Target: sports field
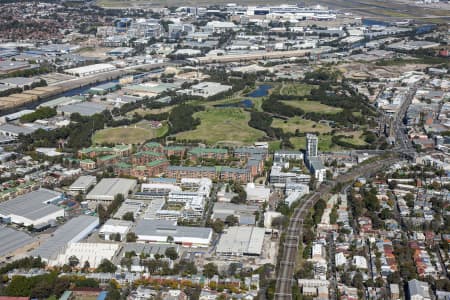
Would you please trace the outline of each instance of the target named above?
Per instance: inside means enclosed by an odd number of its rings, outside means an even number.
[[[215,144],[219,143],[226,144],[236,144],[240,145],[253,143],[266,134],[259,130],[253,128],[248,125],[248,121],[250,120],[250,113],[240,108],[208,108],[204,111],[198,112],[194,114],[194,118],[200,118],[201,124],[195,129],[190,131],[178,133],[175,137],[179,140],[203,140],[210,144]]]
[[[332,128],[327,124],[317,122],[309,120],[297,116],[287,119],[289,120],[283,120],[274,118],[272,123],[272,127],[277,128],[281,128],[285,133],[289,132],[291,133],[295,133],[297,129],[302,133],[319,133],[321,134],[331,132]]]
[[[280,89],[280,94],[282,95],[297,96],[306,96],[310,94],[312,89],[314,88],[314,85],[305,84],[299,83],[283,83]]]
[[[151,128],[147,121],[143,121],[136,124],[125,127],[108,128],[95,132],[92,140],[94,144],[141,144],[150,139],[163,136],[167,132],[168,128],[167,124],[164,124],[161,128],[155,129]]]
[[[306,113],[310,112],[314,112],[326,114],[335,114],[341,112],[342,110],[343,109],[326,105],[325,105],[317,101],[297,100],[284,100],[286,101],[281,101],[285,104],[293,107],[300,108],[306,112]]]

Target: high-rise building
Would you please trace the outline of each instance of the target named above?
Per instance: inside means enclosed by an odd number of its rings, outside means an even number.
[[[314,134],[307,134],[306,138],[307,142],[306,149],[306,155],[308,158],[311,157],[317,157],[318,155],[318,137]]]

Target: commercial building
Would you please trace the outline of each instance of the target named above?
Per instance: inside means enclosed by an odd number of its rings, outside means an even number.
[[[415,279],[408,281],[408,299],[413,300],[430,300],[432,299],[430,293],[430,288],[427,282],[420,281]]]
[[[19,249],[24,247],[34,242],[36,240],[29,235],[21,231],[6,227],[0,227],[0,258],[11,254]]]
[[[110,219],[106,221],[106,222],[99,230],[99,235],[105,239],[106,240],[117,240],[123,241],[125,238],[131,227],[133,223],[133,222],[129,221],[113,219]]]
[[[69,191],[75,193],[81,193],[86,194],[87,191],[93,186],[97,183],[96,177],[91,175],[87,175],[85,176],[81,176],[69,187]]]
[[[270,188],[266,188],[264,185],[255,185],[255,184],[251,182],[247,184],[245,189],[247,197],[247,201],[252,202],[259,203],[263,203],[268,201],[270,196]]]
[[[150,220],[144,219],[137,222],[135,232],[138,238],[138,241],[145,242],[167,242],[171,240],[175,243],[188,247],[206,247],[210,245],[212,237],[212,228],[177,226],[176,221],[164,220]]]
[[[223,85],[219,83],[211,82],[202,82],[200,83],[192,86],[188,89],[178,91],[178,93],[183,94],[185,94],[193,96],[197,96],[205,98],[211,97],[219,94],[224,93],[232,89],[232,86],[227,85]]]
[[[213,220],[220,219],[225,221],[226,217],[231,215],[237,217],[239,221],[239,225],[254,225],[256,220],[255,219],[255,215],[260,209],[258,206],[254,205],[237,204],[224,202],[214,202],[213,212],[211,217]]]
[[[0,135],[3,135],[7,137],[17,138],[20,135],[27,135],[32,133],[38,129],[33,127],[20,126],[12,124],[6,123],[8,124],[4,124],[0,125]]]
[[[137,181],[133,179],[113,178],[103,178],[88,194],[85,199],[89,201],[89,207],[95,207],[99,204],[109,205],[114,199],[117,195],[122,194],[126,198],[128,194],[134,190],[137,184]]]
[[[78,259],[80,263],[78,267],[82,267],[86,261],[91,268],[97,268],[101,262],[105,259],[111,260],[116,254],[119,248],[119,244],[113,243],[79,243],[77,242],[68,244],[67,248],[54,259],[49,261],[49,266],[61,266],[69,263],[69,259],[74,256]]]
[[[264,244],[265,229],[263,228],[251,226],[236,226],[232,227],[229,227],[221,236],[215,252],[219,255],[228,256],[259,256],[262,254],[263,242]]]
[[[2,218],[16,224],[22,224],[25,226],[35,226],[47,224],[55,220],[60,217],[64,217],[64,209],[61,208],[54,204],[55,203],[62,199],[61,193],[46,189],[40,189],[17,197],[6,202],[0,203],[0,218]]]
[[[83,215],[77,217],[70,220],[55,231],[51,237],[42,243],[38,248],[31,252],[31,255],[35,257],[40,257],[44,260],[47,261],[56,259],[59,254],[63,253],[69,244],[78,242],[87,237],[99,225],[99,221],[98,217]]]
[[[78,113],[83,116],[92,116],[92,115],[101,113],[108,108],[107,107],[107,106],[101,103],[87,102],[79,102],[74,104],[59,106],[57,108],[57,113],[62,114],[60,115],[64,114],[65,116],[69,116],[74,113]]]
[[[308,164],[310,171],[314,176],[317,181],[320,182],[324,181],[326,177],[326,169],[321,161],[318,157],[312,157],[308,158]]]
[[[80,67],[78,68],[66,69],[65,72],[72,75],[82,77],[89,76],[93,75],[110,71],[116,70],[116,68],[114,65],[106,63],[101,63],[103,64],[96,64]]]
[[[308,160],[309,158],[310,157],[317,157],[318,155],[318,139],[317,135],[311,134],[307,134],[306,138],[307,142],[306,149],[306,156]]]

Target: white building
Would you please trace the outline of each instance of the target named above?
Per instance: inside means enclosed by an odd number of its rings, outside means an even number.
[[[63,199],[61,193],[46,189],[40,189],[17,197],[13,199],[0,203],[0,218],[2,218],[16,224],[22,224],[25,226],[34,226],[43,225],[53,221],[60,217],[64,217],[64,209],[54,204]]]
[[[232,227],[229,227],[221,236],[218,244],[216,250],[217,255],[230,256],[242,256],[246,255],[251,256],[257,256],[261,255],[263,246],[265,233],[265,229],[263,228],[251,226],[236,226]]]
[[[262,185],[254,185],[256,184],[249,182],[251,183],[247,183],[245,190],[247,195],[247,201],[252,202],[254,202],[263,203],[268,201],[270,196],[270,189]]]
[[[78,243],[69,244],[65,251],[57,256],[56,259],[49,261],[49,266],[61,266],[69,263],[70,257],[76,257],[79,261],[79,266],[77,267],[82,267],[85,262],[88,261],[91,268],[97,268],[101,262],[105,259],[111,260],[116,254],[119,248],[119,244],[115,243]]]
[[[114,65],[106,63],[103,63],[99,64],[95,64],[76,68],[68,69],[65,70],[65,72],[71,75],[82,77],[89,76],[111,71],[116,70],[116,68]]]
[[[117,195],[122,194],[126,198],[129,193],[134,190],[137,184],[137,181],[133,179],[113,178],[104,178],[87,194],[86,198],[89,202],[89,206],[94,209],[98,204],[109,205],[114,199]]]
[[[358,269],[368,269],[368,265],[367,260],[365,257],[361,256],[354,256],[352,260],[352,264]]]
[[[133,222],[129,221],[112,219],[110,219],[100,228],[99,233],[99,235],[103,237],[106,240],[115,240],[114,238],[110,238],[116,235],[120,235],[120,241],[124,240],[131,227],[133,223]]]
[[[96,177],[91,175],[87,175],[85,176],[81,176],[69,187],[69,191],[75,193],[81,193],[85,194],[89,189],[97,183]]]

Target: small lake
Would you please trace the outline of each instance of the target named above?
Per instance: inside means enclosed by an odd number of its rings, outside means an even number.
[[[268,95],[269,94],[269,90],[273,87],[270,85],[261,85],[257,87],[258,88],[247,95],[249,97],[255,98],[260,97],[264,97]]]
[[[239,102],[223,104],[214,105],[214,107],[219,108],[236,107],[248,108],[252,108],[253,107],[253,103],[250,99],[246,99]]]

